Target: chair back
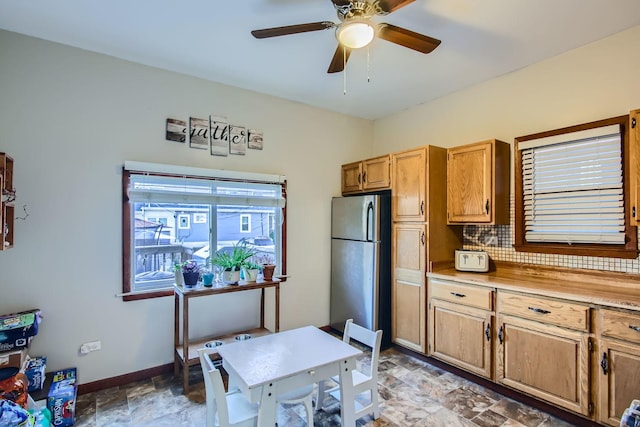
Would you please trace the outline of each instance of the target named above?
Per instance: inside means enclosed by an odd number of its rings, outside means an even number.
[[[352,319],[347,319],[342,340],[349,345],[352,339],[371,348],[371,362],[368,368],[369,372],[365,373],[370,377],[377,379],[377,375],[379,356],[382,337],[382,330],[372,331],[354,323]]]
[[[229,426],[229,414],[223,380],[219,371],[214,365],[209,354],[216,352],[215,349],[201,348],[198,351],[204,379],[205,383],[206,399],[207,408],[206,423],[206,427],[214,427],[218,425],[222,427]],[[216,422],[216,413],[218,420],[219,425]]]

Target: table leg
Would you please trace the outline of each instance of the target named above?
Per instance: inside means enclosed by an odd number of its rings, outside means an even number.
[[[342,427],[355,427],[355,399],[356,397],[354,389],[351,368],[346,367],[344,361],[340,367],[339,375],[340,389],[340,401],[341,423]]]
[[[280,324],[279,325],[280,307],[280,287],[278,283],[275,288],[275,332],[279,332]]]
[[[183,393],[186,395],[189,391],[189,318],[188,299],[186,296],[182,296],[183,304],[182,310],[183,314],[183,329],[182,333],[183,349]]]
[[[174,294],[174,355],[174,377],[178,377],[179,373],[180,362],[178,353],[177,348],[179,344],[179,315],[180,311],[179,302],[179,296],[176,291]]]
[[[276,388],[274,383],[270,383],[263,386],[259,409],[258,420],[258,427],[274,427],[276,423],[277,406],[276,397]]]

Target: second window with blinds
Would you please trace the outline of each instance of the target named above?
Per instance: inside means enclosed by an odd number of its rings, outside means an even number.
[[[636,258],[638,250],[636,228],[628,224],[628,191],[625,178],[626,162],[629,157],[628,116],[621,116],[580,125],[516,138],[515,143],[515,249],[519,251],[573,255]]]

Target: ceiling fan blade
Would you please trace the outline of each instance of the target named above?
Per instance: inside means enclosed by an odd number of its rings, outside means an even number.
[[[346,63],[350,55],[351,49],[341,46],[343,45],[338,45],[331,62],[327,72],[330,73],[334,73],[343,71]]]
[[[431,52],[440,45],[441,41],[406,29],[389,24],[384,23],[379,25],[378,30],[378,37],[388,41],[426,54]]]
[[[327,21],[321,21],[323,22],[318,22],[294,25],[270,28],[251,31],[251,34],[256,38],[260,39],[279,36],[308,32],[328,29],[337,26],[333,22]]]
[[[409,4],[414,2],[416,0],[380,0],[379,3],[381,9],[387,14],[395,11]]]

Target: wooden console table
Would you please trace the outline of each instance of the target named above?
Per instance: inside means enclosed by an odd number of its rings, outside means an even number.
[[[253,283],[241,283],[237,285],[215,285],[211,287],[205,287],[199,286],[192,289],[174,285],[174,375],[178,377],[181,364],[183,368],[183,384],[184,394],[189,392],[189,366],[200,364],[198,356],[197,349],[203,347],[207,341],[218,340],[225,342],[232,342],[237,334],[250,334],[254,337],[271,333],[264,325],[265,288],[275,288],[275,332],[279,332],[279,316],[280,280],[275,279],[271,281],[260,281]],[[232,334],[190,341],[189,336],[189,300],[192,298],[261,289],[260,314],[260,327],[246,331],[239,331]],[[182,342],[180,342],[180,319],[182,315]]]

